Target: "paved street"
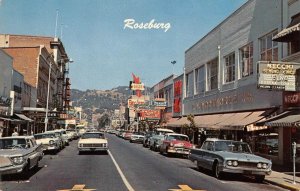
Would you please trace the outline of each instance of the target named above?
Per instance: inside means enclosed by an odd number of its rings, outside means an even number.
[[[196,169],[194,164],[188,160],[174,157],[170,158],[164,156],[143,147],[139,144],[130,143],[113,135],[107,135],[109,142],[110,150],[110,154],[100,153],[87,153],[82,155],[78,155],[77,148],[77,141],[73,141],[70,145],[56,155],[46,154],[40,164],[41,167],[27,177],[11,176],[4,176],[0,184],[0,190],[5,191],[41,191],[72,190],[101,190],[110,191],[116,190],[120,191],[125,190],[145,191],[148,190],[158,191],[177,190],[207,190],[216,191],[221,190],[240,191],[242,187],[243,191],[252,190],[284,190],[275,186],[266,183],[262,184],[255,183],[254,179],[242,176],[232,176],[228,177],[223,180],[218,180],[212,177],[210,173],[205,171],[201,172]]]

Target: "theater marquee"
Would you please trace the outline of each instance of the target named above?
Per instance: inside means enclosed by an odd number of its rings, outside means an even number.
[[[297,90],[296,85],[297,77],[299,74],[300,64],[298,63],[287,62],[269,61],[260,61],[257,66],[258,68],[258,88],[267,89],[281,90],[290,91],[295,91]]]

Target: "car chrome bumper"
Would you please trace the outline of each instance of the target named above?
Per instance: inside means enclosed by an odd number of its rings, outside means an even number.
[[[236,169],[225,167],[221,167],[220,170],[224,172],[233,173],[237,173],[251,175],[270,175],[272,171],[273,170],[267,169],[267,170],[251,169],[242,169],[236,168]]]
[[[109,149],[106,147],[100,147],[102,148],[99,147],[96,148],[94,147],[89,148],[87,147],[82,148],[82,147],[77,149],[80,151],[106,151]]]
[[[15,165],[4,167],[0,167],[0,173],[1,175],[10,174],[14,174],[21,173],[26,165],[26,163],[25,163],[21,165]]]
[[[168,149],[167,152],[170,153],[174,153],[178,154],[189,155],[190,154],[190,150],[184,149],[178,149],[174,148],[176,149]]]

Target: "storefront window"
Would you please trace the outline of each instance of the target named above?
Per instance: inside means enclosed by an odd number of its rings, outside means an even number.
[[[203,93],[205,91],[204,74],[204,66],[201,67],[195,70],[196,74],[196,94]]]
[[[277,31],[275,31],[261,38],[260,39],[260,57],[261,61],[278,61],[278,44],[276,41],[272,41],[272,39],[277,33]]]
[[[242,69],[241,74],[242,72],[242,77],[245,77],[253,74],[253,43],[251,43],[245,46],[240,49],[240,57],[241,61],[240,61],[242,66],[241,69]]]
[[[224,73],[225,71],[224,77],[225,75],[225,83],[231,82],[235,80],[235,54],[233,53],[225,57],[225,69]]]
[[[210,90],[217,89],[218,87],[218,62],[217,58],[207,63],[207,72],[208,90]]]
[[[189,97],[193,96],[193,84],[194,86],[193,82],[194,84],[193,79],[193,72],[190,72],[190,73],[186,75],[186,96]]]
[[[259,131],[255,133],[256,135],[250,140],[250,144],[252,148],[253,152],[255,152],[261,154],[269,155],[278,156],[278,147],[279,143],[277,129],[275,128],[270,128],[272,129],[268,129],[268,133],[267,131],[263,132],[259,132]]]

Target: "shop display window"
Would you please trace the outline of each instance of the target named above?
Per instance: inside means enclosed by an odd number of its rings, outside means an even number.
[[[257,153],[268,155],[278,156],[278,147],[279,143],[278,134],[276,131],[276,129],[271,129],[267,132],[257,132],[255,136],[252,137],[252,140],[250,140],[250,144],[252,148],[253,151]]]

